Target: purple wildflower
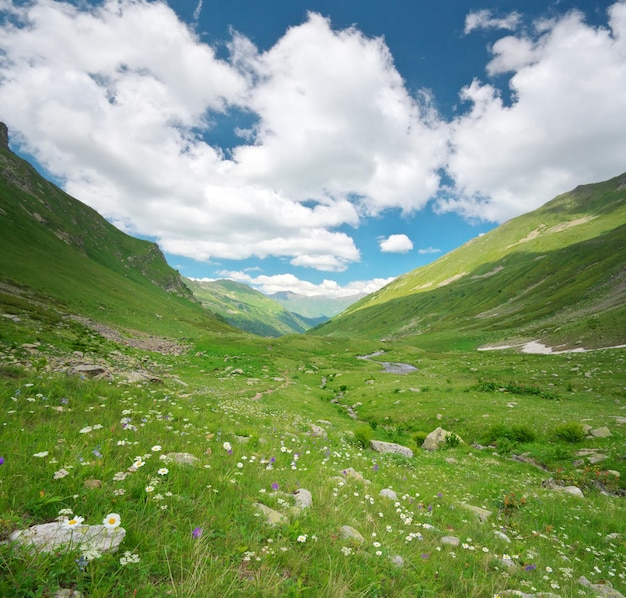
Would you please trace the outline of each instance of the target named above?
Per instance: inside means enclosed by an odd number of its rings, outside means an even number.
[[[273,491],[274,490],[275,491],[279,489],[279,484],[276,482],[274,482],[271,487]]]
[[[195,527],[192,532],[192,536],[194,539],[198,539],[202,536],[203,530],[201,527]]]
[[[0,465],[3,465],[4,463],[4,459],[1,455],[0,457]]]
[[[529,564],[531,565],[527,565],[525,568],[526,571],[532,571],[536,569],[536,564]]]
[[[378,471],[379,469],[379,465],[376,463],[375,462],[372,468],[374,471]]]

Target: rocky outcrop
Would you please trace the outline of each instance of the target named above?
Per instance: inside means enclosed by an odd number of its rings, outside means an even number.
[[[6,150],[10,150],[8,142],[8,129],[5,123],[0,122],[0,149]]]
[[[395,453],[409,458],[413,457],[413,452],[410,448],[394,443],[386,442],[382,441],[372,440],[371,445],[372,449],[378,452],[385,453]]]

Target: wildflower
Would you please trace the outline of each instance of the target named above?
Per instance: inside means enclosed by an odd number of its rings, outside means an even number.
[[[105,517],[103,521],[103,525],[108,529],[114,529],[120,526],[121,520],[119,514],[115,513],[110,513]]]
[[[271,490],[277,491],[279,488],[279,484],[276,482],[274,482],[271,487],[273,489]]]
[[[120,559],[120,563],[123,567],[124,566],[130,563],[138,563],[140,560],[140,556],[129,551],[125,551],[124,555]]]
[[[198,539],[202,536],[203,530],[201,527],[195,527],[192,532],[192,536],[194,539]]]
[[[76,529],[80,528],[84,519],[83,517],[76,516],[71,519],[64,521],[64,526],[70,529]]]
[[[101,557],[102,555],[97,549],[93,548],[87,548],[82,554],[81,556],[84,560],[88,562]]]
[[[344,546],[344,547],[341,548],[341,552],[346,556],[350,556],[352,553],[352,549],[349,547]]]
[[[170,471],[166,468],[161,468],[157,471],[158,475],[159,475],[163,476],[168,474],[169,472]]]
[[[61,479],[69,475],[69,472],[64,468],[62,468],[54,473],[53,475],[53,479]]]
[[[244,466],[242,462],[238,462],[237,464],[237,468],[241,469]]]
[[[162,450],[162,447],[159,445],[154,445],[151,449],[152,452],[158,452]]]
[[[228,442],[224,442],[223,444],[223,448],[230,454],[232,451],[232,447],[230,443]]]
[[[0,465],[3,465],[4,463],[5,462],[3,457],[1,455],[0,458]]]
[[[60,510],[59,509],[58,515],[60,516],[71,515],[73,514],[73,510],[69,508],[64,508]]]
[[[305,534],[303,535],[298,536],[297,541],[301,543],[305,543],[307,540],[307,535]]]
[[[125,489],[121,488],[119,489],[114,490],[113,494],[117,496],[121,496],[125,494]]]
[[[39,458],[42,458],[48,456],[49,452],[50,451],[44,451],[36,453],[32,456]]]
[[[145,487],[145,491],[148,493],[150,493],[154,491],[154,486],[150,485],[149,485]]]

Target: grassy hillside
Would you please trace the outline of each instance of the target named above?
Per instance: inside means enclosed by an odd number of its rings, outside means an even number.
[[[339,313],[359,299],[364,295],[354,295],[346,297],[306,296],[288,291],[282,291],[268,296],[290,311],[313,319],[320,318],[327,319]]]
[[[300,333],[320,323],[320,319],[307,318],[298,314],[290,312],[277,302],[244,284],[228,280],[219,280],[210,282],[185,279],[186,284],[205,308],[220,315],[234,327],[265,337],[277,337],[285,334]]]
[[[317,328],[315,333],[378,339],[394,339],[426,346],[470,348],[487,342],[498,343],[539,339],[549,345],[567,347],[600,347],[626,343],[625,277],[626,270],[626,174],[602,183],[582,186],[551,201],[538,210],[509,221],[491,232],[473,240],[429,265],[405,274],[379,291],[356,303],[330,322]]]
[[[0,311],[15,315],[34,310],[38,303],[55,308],[59,314],[72,313],[109,324],[155,334],[193,335],[207,329],[226,330],[228,326],[204,310],[196,303],[177,272],[169,267],[155,244],[133,238],[119,231],[93,210],[71,197],[43,178],[27,163],[6,149],[0,149]]]

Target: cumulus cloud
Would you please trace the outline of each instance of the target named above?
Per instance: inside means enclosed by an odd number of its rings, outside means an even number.
[[[413,249],[413,243],[407,235],[403,234],[392,234],[388,238],[379,240],[379,247],[382,252],[393,253],[406,253]]]
[[[520,13],[514,12],[510,13],[504,17],[499,18],[493,17],[491,11],[486,9],[476,11],[472,11],[466,16],[464,32],[466,34],[478,29],[503,29],[512,30],[516,29],[519,24],[521,17]]]
[[[438,189],[437,169],[445,148],[445,133],[426,99],[410,96],[383,40],[367,38],[354,28],[335,32],[329,21],[315,14],[289,30],[266,53],[259,53],[251,41],[237,34],[232,38],[230,59],[222,60],[164,3],[144,0],[107,0],[98,6],[36,0],[18,7],[2,2],[0,10],[12,14],[0,24],[0,103],[15,140],[58,178],[69,193],[86,202],[127,232],[155,237],[165,251],[196,259],[280,256],[293,264],[328,271],[342,271],[361,257],[350,234],[336,230],[343,225],[357,226],[364,216],[392,207],[408,212],[421,208]],[[256,117],[254,128],[239,132],[242,143],[228,155],[208,143],[215,114],[229,115],[230,110],[241,110]]]
[[[438,210],[459,212],[468,217],[500,221],[536,208],[552,197],[581,183],[603,180],[621,173],[626,163],[626,52],[626,2],[617,2],[609,10],[608,27],[590,27],[579,12],[571,12],[559,19],[539,23],[533,36],[504,37],[492,46],[493,58],[487,69],[492,74],[510,73],[511,103],[507,104],[494,86],[476,79],[462,90],[461,97],[470,104],[471,110],[451,123],[452,152],[446,168],[456,184],[449,195],[438,202]]]
[[[353,281],[343,286],[332,280],[325,280],[318,285],[298,278],[294,274],[264,275],[252,276],[248,272],[230,271],[222,271],[219,275],[225,278],[244,283],[256,288],[265,294],[272,294],[283,291],[290,291],[302,295],[311,297],[320,296],[335,298],[369,294],[378,290],[393,281],[394,277],[386,278],[380,278],[364,281]]]
[[[469,218],[502,221],[536,207],[567,188],[620,174],[626,161],[626,2],[617,2],[609,9],[607,26],[591,27],[577,11],[542,22],[522,33],[508,35],[493,43],[485,81],[475,77],[459,93],[469,109],[448,122],[435,112],[427,92],[408,91],[383,38],[368,38],[354,27],[336,31],[328,20],[314,13],[289,30],[264,53],[239,33],[230,39],[230,55],[222,60],[164,3],[145,0],[106,0],[99,4],[38,0],[21,4],[0,0],[0,105],[14,142],[31,154],[72,193],[128,232],[155,237],[165,252],[201,260],[276,256],[293,264],[330,272],[343,271],[361,257],[350,231],[368,217],[392,209],[411,214],[433,200],[439,212],[455,211]],[[233,128],[233,147],[227,152],[209,142],[215,121],[226,122],[234,111],[251,117],[247,130]],[[482,28],[515,30],[521,18],[515,13],[501,18],[481,10],[467,15],[466,33]],[[410,239],[393,235],[380,244],[383,251],[411,250]],[[511,93],[505,100],[493,77],[508,81]],[[441,172],[452,183],[441,186]]]

